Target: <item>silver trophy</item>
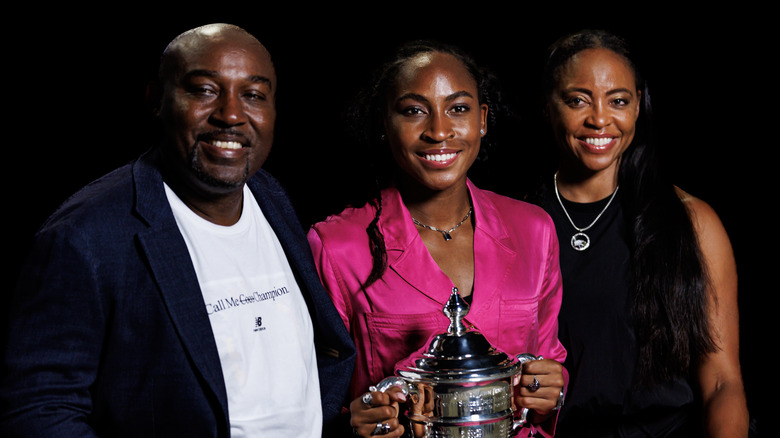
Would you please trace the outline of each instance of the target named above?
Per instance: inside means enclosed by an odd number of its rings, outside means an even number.
[[[512,381],[521,374],[523,363],[541,358],[526,353],[513,357],[492,346],[482,334],[465,326],[463,320],[470,307],[454,289],[442,312],[451,320],[447,332],[433,336],[424,347],[395,366],[395,384],[405,385],[414,403],[406,412],[416,436],[431,437],[508,438],[516,436],[526,422],[527,409],[514,408]]]

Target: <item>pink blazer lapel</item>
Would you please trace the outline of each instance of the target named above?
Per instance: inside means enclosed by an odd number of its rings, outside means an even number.
[[[478,320],[482,317],[491,317],[481,313],[488,308],[484,304],[493,301],[496,295],[500,293],[506,282],[513,267],[517,266],[518,252],[511,244],[508,231],[496,206],[485,196],[481,190],[473,186],[469,180],[469,186],[474,206],[475,223],[474,244],[475,269],[474,290],[470,316],[474,320]]]
[[[382,191],[382,197],[384,214],[380,220],[380,226],[384,235],[388,258],[388,267],[414,288],[431,299],[444,305],[451,293],[454,286],[451,281],[441,270],[435,262],[422,241],[412,221],[410,214],[402,202],[400,194],[394,187]]]
[[[383,191],[383,209],[387,212],[381,218],[381,226],[385,239],[388,256],[388,266],[409,284],[423,294],[443,305],[449,297],[454,286],[449,278],[442,272],[429,253],[412,222],[411,216],[403,204],[397,189],[391,188]],[[474,296],[470,316],[477,319],[480,312],[486,308],[483,304],[492,300],[501,290],[513,266],[517,264],[518,252],[511,245],[507,229],[496,206],[477,188],[469,180],[469,187],[473,201],[476,227],[474,236],[475,280]]]

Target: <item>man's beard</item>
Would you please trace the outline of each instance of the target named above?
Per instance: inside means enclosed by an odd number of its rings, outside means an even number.
[[[190,168],[197,179],[208,186],[218,189],[236,189],[241,187],[245,184],[249,177],[249,159],[246,160],[244,171],[239,181],[231,181],[218,178],[207,173],[203,168],[198,157],[196,148],[191,148],[189,155]]]

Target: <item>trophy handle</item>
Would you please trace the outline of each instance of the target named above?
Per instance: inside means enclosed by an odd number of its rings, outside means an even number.
[[[406,381],[399,377],[387,377],[375,385],[370,387],[369,386],[370,391],[386,392],[386,390],[393,386],[397,386],[401,388],[403,394],[409,395],[409,391],[410,385],[407,384]]]
[[[520,431],[527,423],[527,417],[529,410],[528,408],[522,408],[516,416],[512,426],[511,436],[516,436]],[[539,360],[543,359],[543,355],[535,356],[529,353],[521,353],[516,356],[520,364],[519,371],[522,375],[522,368],[525,363],[530,361]]]

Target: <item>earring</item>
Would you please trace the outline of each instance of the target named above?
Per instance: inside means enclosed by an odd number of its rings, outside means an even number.
[[[485,135],[485,131],[484,129],[480,129],[480,133],[481,135]]]

